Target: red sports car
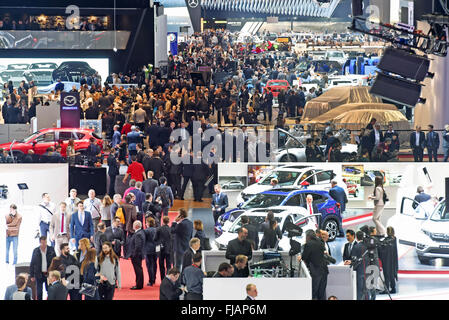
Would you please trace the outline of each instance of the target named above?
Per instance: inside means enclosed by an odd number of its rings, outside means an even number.
[[[96,139],[96,142],[102,150],[103,140],[95,133],[93,129],[73,128],[50,128],[48,129],[43,129],[32,134],[23,140],[15,142],[12,146],[13,155],[19,158],[28,153],[28,150],[32,149],[36,155],[40,155],[44,154],[48,147],[54,147],[60,144],[62,148],[61,153],[62,156],[66,156],[66,148],[70,139],[74,139],[75,150],[82,153],[87,150],[90,143],[89,140],[92,137]],[[0,148],[3,148],[9,152],[12,143],[6,143],[4,144],[0,144]]]
[[[266,85],[265,88],[269,89],[273,94],[273,97],[277,97],[279,94],[279,92],[283,89],[284,89],[286,93],[289,88],[289,82],[286,80],[269,80]]]

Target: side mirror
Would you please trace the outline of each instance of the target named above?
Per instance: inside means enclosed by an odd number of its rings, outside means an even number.
[[[243,203],[239,203],[238,205],[237,203],[237,208],[242,208],[240,207],[244,204]]]

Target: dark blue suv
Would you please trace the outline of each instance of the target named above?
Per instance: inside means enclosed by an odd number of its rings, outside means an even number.
[[[262,192],[254,196],[237,208],[228,211],[220,216],[215,226],[215,234],[219,236],[222,232],[222,227],[229,218],[231,222],[247,210],[255,208],[266,208],[276,206],[302,206],[306,204],[306,196],[310,193],[313,197],[313,202],[317,207],[321,214],[320,225],[320,229],[325,230],[329,233],[329,241],[333,240],[338,236],[343,236],[342,219],[339,205],[329,194],[327,190],[314,190],[290,188],[279,188]]]

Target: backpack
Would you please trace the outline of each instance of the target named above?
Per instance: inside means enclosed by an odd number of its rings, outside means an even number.
[[[146,218],[150,217],[154,219],[156,224],[156,227],[160,227],[160,219],[154,214],[150,211],[147,211],[145,214],[145,218]]]
[[[167,187],[160,187],[159,189],[159,193],[158,193],[160,197],[162,202],[162,206],[164,207],[168,207],[170,203],[168,194],[167,189]]]
[[[123,209],[122,207],[119,207],[116,212],[115,216],[119,218],[120,218],[120,222],[121,224],[125,224],[125,218],[124,214]]]

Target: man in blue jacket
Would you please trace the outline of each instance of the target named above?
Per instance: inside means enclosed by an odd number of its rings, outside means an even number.
[[[340,204],[340,213],[342,216],[345,211],[348,200],[345,190],[341,187],[337,185],[337,181],[333,180],[331,182],[331,188],[329,191],[329,195],[336,201]],[[341,224],[340,225],[340,234],[344,234]]]
[[[428,126],[428,132],[426,136],[426,144],[425,144],[427,148],[429,160],[429,162],[432,162],[433,157],[435,162],[439,162],[438,161],[437,159],[439,146],[440,144],[439,135],[437,132],[433,131],[434,127],[431,123]]]
[[[78,249],[78,243],[80,239],[85,238],[89,238],[91,242],[93,242],[94,230],[93,221],[90,212],[84,210],[84,205],[81,200],[77,205],[78,211],[73,213],[71,217],[70,226],[70,232],[71,240],[75,245]]]
[[[212,204],[211,202],[213,216],[214,218],[214,222],[216,223],[220,215],[224,213],[229,204],[228,201],[228,197],[226,193],[221,192],[221,185],[217,183],[214,187],[215,194],[213,194],[212,199]]]

